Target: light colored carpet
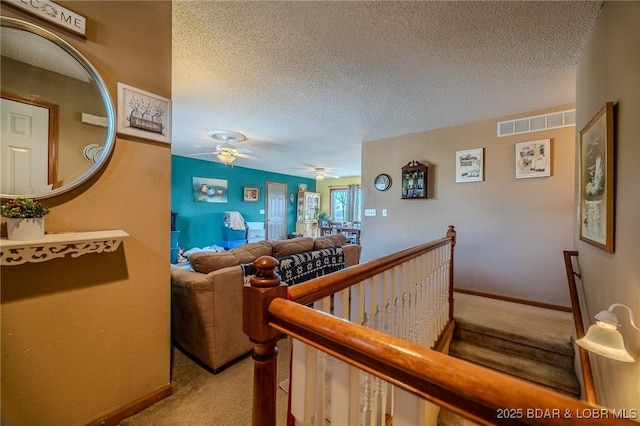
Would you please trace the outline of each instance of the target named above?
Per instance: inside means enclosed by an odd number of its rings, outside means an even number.
[[[173,395],[137,414],[122,421],[119,425],[128,426],[251,426],[253,384],[253,360],[249,357],[214,376],[174,347],[173,353],[172,377]],[[288,377],[288,339],[282,339],[279,343],[278,366],[278,383]],[[277,386],[276,417],[278,425],[286,425],[287,404],[288,395]]]
[[[499,337],[509,333],[522,339],[523,335],[535,344],[539,344],[544,347],[557,347],[559,352],[565,349],[573,334],[573,317],[571,313],[504,301],[462,293],[454,292],[454,319],[461,324],[472,324],[475,328],[482,327],[484,332],[491,335],[491,330],[495,330]]]

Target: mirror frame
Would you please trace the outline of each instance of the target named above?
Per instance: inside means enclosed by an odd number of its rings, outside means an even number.
[[[86,182],[104,166],[111,154],[115,143],[116,129],[116,118],[114,105],[106,85],[97,71],[85,57],[72,46],[60,37],[49,31],[32,23],[11,17],[1,16],[0,23],[2,27],[8,27],[23,30],[44,38],[52,42],[61,48],[80,64],[94,81],[99,91],[104,104],[107,116],[107,133],[102,154],[99,159],[88,168],[86,172],[71,182],[48,192],[36,194],[0,194],[1,199],[27,198],[40,199],[52,197],[69,191],[76,188]]]

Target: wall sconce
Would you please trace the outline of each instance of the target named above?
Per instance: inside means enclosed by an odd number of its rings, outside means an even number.
[[[585,349],[605,357],[624,362],[634,362],[635,360],[625,348],[623,337],[617,329],[620,325],[616,316],[612,310],[617,307],[625,307],[629,312],[630,320],[631,324],[635,329],[640,330],[639,326],[635,326],[633,313],[629,307],[622,304],[615,303],[610,306],[608,310],[599,312],[595,317],[597,321],[595,325],[591,325],[583,338],[576,340],[577,344]]]

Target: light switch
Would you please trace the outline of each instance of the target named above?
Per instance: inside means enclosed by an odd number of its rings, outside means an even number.
[[[365,209],[364,212],[365,216],[376,216],[376,209]]]
[[[387,209],[382,209],[381,213],[383,217],[386,216],[387,216]]]
[[[260,209],[260,214],[264,215],[265,214],[265,210],[264,209]]]

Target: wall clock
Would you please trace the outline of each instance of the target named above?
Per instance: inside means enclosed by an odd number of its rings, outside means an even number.
[[[391,177],[387,174],[380,174],[378,175],[377,175],[374,181],[374,186],[377,190],[381,191],[385,191],[389,189],[391,185]]]

